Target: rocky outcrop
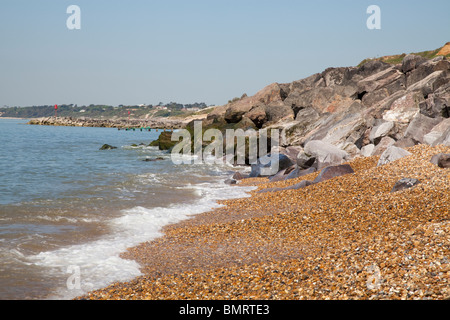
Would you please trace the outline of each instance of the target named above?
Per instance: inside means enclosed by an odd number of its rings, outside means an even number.
[[[98,150],[110,150],[117,149],[117,147],[109,145],[110,144],[105,144]]]
[[[322,72],[291,83],[281,84],[275,83],[268,86],[252,97],[245,97],[237,101],[221,107],[208,116],[209,121],[223,121],[230,123],[247,119],[258,128],[279,129],[281,134],[281,145],[285,147],[292,146],[302,148],[296,159],[297,168],[301,170],[313,166],[319,169],[327,166],[339,164],[346,160],[359,156],[382,155],[389,147],[405,148],[422,143],[433,145],[450,143],[450,61],[444,56],[427,59],[417,55],[410,54],[405,56],[400,64],[394,65],[377,60],[373,60],[358,67],[329,68]],[[340,151],[317,155],[323,151],[317,140]],[[316,144],[312,149],[308,144],[312,142]]]

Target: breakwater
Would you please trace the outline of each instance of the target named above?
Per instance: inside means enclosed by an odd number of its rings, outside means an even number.
[[[61,117],[45,117],[41,118],[31,119],[27,124],[34,125],[63,126],[80,127],[95,127],[116,128],[120,129],[135,128],[174,129],[179,129],[185,127],[185,122],[181,120],[176,120],[164,118],[140,119],[101,119],[83,118]]]

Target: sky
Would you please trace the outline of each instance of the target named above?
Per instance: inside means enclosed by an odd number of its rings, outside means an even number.
[[[0,107],[64,104],[88,105],[93,104],[120,105],[153,104],[173,102],[184,103],[204,102],[210,105],[220,105],[245,93],[250,96],[272,82],[285,83],[301,79],[330,67],[356,66],[365,58],[437,49],[450,41],[450,0],[417,1],[413,0],[320,0],[312,1],[290,0],[101,0],[0,0]],[[373,15],[366,11],[371,4],[380,7],[380,29],[369,29],[366,21]],[[70,4],[80,7],[80,29],[68,29],[67,20],[72,21],[72,12],[66,13]]]

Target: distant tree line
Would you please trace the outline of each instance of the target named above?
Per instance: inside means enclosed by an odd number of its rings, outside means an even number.
[[[133,105],[127,106],[121,105],[118,107],[107,105],[96,105],[92,104],[88,106],[80,106],[72,104],[66,104],[58,105],[57,115],[63,117],[71,117],[78,118],[82,117],[99,118],[127,117],[129,112],[135,117],[140,117],[148,114],[159,107],[164,107],[165,111],[162,116],[169,116],[172,111],[177,111],[177,115],[184,110],[188,110],[194,108],[203,109],[208,107],[205,103],[183,104],[172,102],[165,104],[162,102],[156,106],[150,105]],[[0,108],[0,117],[34,118],[55,116],[55,105],[41,105],[43,106],[15,107],[4,107]]]

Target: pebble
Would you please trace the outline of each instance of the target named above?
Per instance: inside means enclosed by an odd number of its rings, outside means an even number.
[[[378,156],[356,159],[349,163],[356,173],[335,178],[302,189],[263,193],[256,192],[268,188],[285,188],[305,180],[314,180],[319,172],[287,181],[269,182],[267,178],[244,179],[238,185],[257,185],[249,198],[221,201],[226,206],[165,228],[163,237],[130,249],[121,256],[136,260],[141,266],[144,275],[126,283],[115,283],[103,289],[90,292],[77,299],[140,299],[200,299],[205,300],[224,299],[290,300],[305,299],[333,300],[364,299],[377,300],[390,299],[420,300],[427,299],[439,300],[450,298],[450,170],[437,167],[429,161],[433,155],[450,152],[450,147],[418,145],[407,149],[412,155],[377,168]],[[416,187],[390,193],[396,182],[406,176],[421,181]]]

